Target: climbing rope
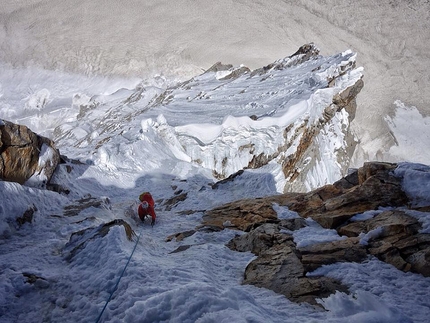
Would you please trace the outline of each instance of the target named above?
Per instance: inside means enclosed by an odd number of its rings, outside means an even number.
[[[100,320],[106,308],[112,297],[118,286],[120,281],[123,276],[128,265],[136,249],[137,245],[139,241],[143,226],[142,226],[139,232],[139,234],[133,249],[132,252],[129,257],[127,262],[120,275],[116,283],[105,304],[96,321],[96,323],[98,323]]]

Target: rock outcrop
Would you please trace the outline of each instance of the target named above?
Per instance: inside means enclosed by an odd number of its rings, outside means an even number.
[[[125,221],[121,219],[116,219],[110,222],[101,224],[97,227],[93,227],[81,230],[73,233],[70,237],[69,242],[65,246],[63,250],[63,254],[66,260],[71,261],[80,250],[84,249],[89,242],[95,239],[104,237],[108,234],[111,228],[116,227],[123,227],[125,231],[128,240],[132,240],[136,235],[130,225]]]
[[[34,186],[44,186],[48,184],[57,166],[60,162],[60,155],[53,141],[45,137],[38,135],[25,126],[12,123],[4,120],[0,120],[0,179],[7,181],[11,181]]]
[[[421,206],[415,210],[411,209],[412,202],[403,190],[402,184],[403,178],[393,172],[398,165],[387,163],[366,163],[363,167],[334,183],[308,193],[289,193],[265,198],[236,201],[206,212],[203,218],[202,228],[235,229],[247,232],[230,241],[227,246],[233,250],[242,252],[249,251],[258,256],[245,269],[243,283],[268,288],[287,297],[292,301],[316,304],[316,299],[330,294],[337,290],[344,291],[348,288],[336,280],[306,275],[321,266],[341,262],[360,262],[372,256],[390,264],[403,271],[409,271],[430,277],[430,234],[422,232],[422,225],[412,212],[426,213],[428,208]],[[293,232],[307,226],[305,219],[310,217],[326,229],[336,230],[339,236],[337,240],[300,246],[294,241]],[[287,219],[279,219],[273,206],[275,203],[297,213],[297,218]],[[362,220],[352,216],[370,211],[370,216]]]
[[[310,216],[322,226],[325,228],[336,228],[356,214],[386,206],[403,206],[407,205],[408,199],[401,186],[401,179],[394,176],[392,172],[396,166],[395,164],[383,163],[367,163],[362,168],[343,179],[331,185],[327,185],[312,192],[300,195],[293,199],[289,199],[285,204],[290,209],[297,212],[304,217]]]

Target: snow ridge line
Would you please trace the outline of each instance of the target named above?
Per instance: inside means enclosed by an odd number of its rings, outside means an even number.
[[[112,297],[118,286],[120,281],[123,276],[128,265],[135,251],[140,238],[143,227],[144,226],[142,226],[139,232],[139,234],[133,249],[124,268],[123,269],[116,283],[105,304],[96,321],[96,323],[98,323],[100,320],[106,308]]]

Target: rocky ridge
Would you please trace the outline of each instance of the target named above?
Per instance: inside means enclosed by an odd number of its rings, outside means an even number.
[[[341,262],[361,262],[373,256],[405,272],[409,271],[430,277],[430,234],[422,232],[422,225],[413,212],[423,213],[429,212],[429,207],[416,207],[402,188],[402,177],[394,173],[397,164],[375,162],[366,164],[335,183],[307,193],[289,193],[252,200],[242,200],[230,203],[206,212],[202,220],[202,225],[194,231],[189,231],[171,236],[167,239],[183,240],[197,231],[215,231],[227,228],[244,231],[226,245],[230,248],[240,252],[253,252],[257,257],[245,269],[243,283],[267,288],[284,295],[292,301],[317,304],[317,299],[339,291],[348,291],[348,287],[333,279],[327,277],[308,275],[321,266]],[[295,242],[294,233],[309,225],[309,219],[314,219],[322,228],[336,230],[338,238],[333,241],[323,242],[303,246]],[[278,219],[275,205],[288,208],[289,212],[295,212],[295,216],[287,219]],[[354,219],[354,215],[366,213],[370,216],[364,219]]]

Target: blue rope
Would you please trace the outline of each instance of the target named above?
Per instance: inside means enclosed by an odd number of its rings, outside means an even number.
[[[96,321],[96,323],[98,323],[100,320],[106,308],[112,297],[118,286],[120,281],[123,276],[128,265],[134,253],[136,248],[139,241],[143,226],[142,227],[140,230],[137,240],[135,244],[132,252],[129,257],[127,262],[120,276],[117,281],[117,282],[109,296],[105,304]]]

